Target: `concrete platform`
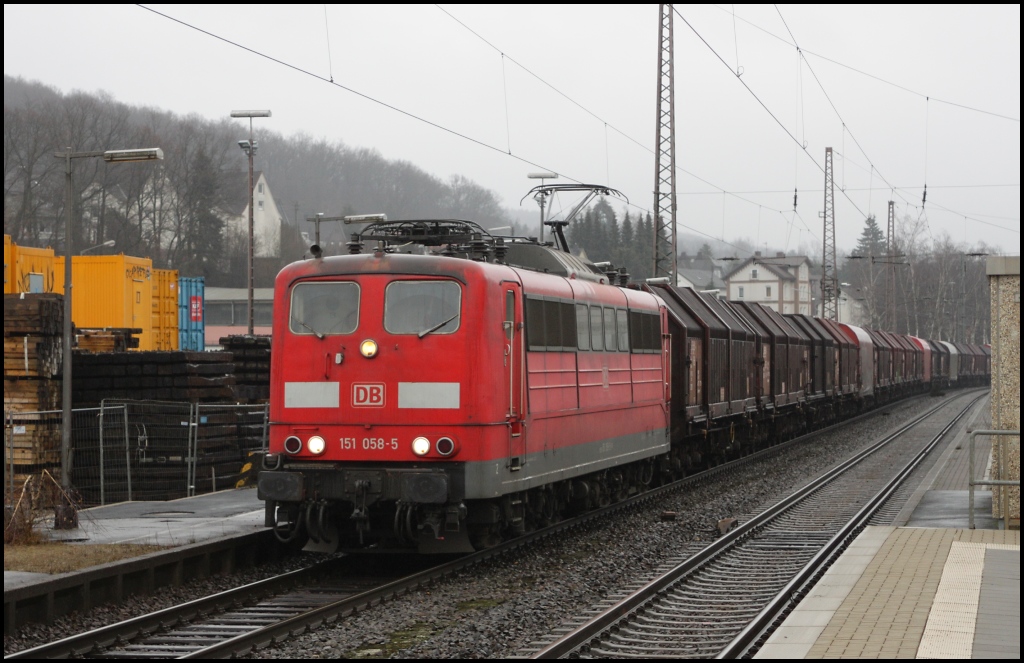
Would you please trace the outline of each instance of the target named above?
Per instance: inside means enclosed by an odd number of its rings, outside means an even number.
[[[989,409],[985,398],[951,438],[891,527],[867,527],[762,647],[755,658],[1020,658],[1020,532],[999,530],[1000,523],[991,516],[991,492],[976,491],[976,530],[968,530],[968,450],[966,430],[988,427]],[[976,449],[975,466],[980,479],[988,464],[989,446],[985,444]]]
[[[760,650],[755,658],[981,658],[1002,657],[1019,658],[1020,591],[1019,576],[1019,531],[919,528],[869,527],[860,535]]]
[[[47,536],[54,540],[89,543],[125,543],[170,546],[177,546],[204,541],[229,535],[249,533],[263,528],[264,504],[257,499],[255,488],[243,488],[169,501],[149,502],[128,502],[86,509],[79,513],[79,529],[60,531],[51,529],[46,531]]]
[[[82,510],[79,514],[79,529],[63,531],[46,529],[41,532],[52,540],[63,540],[75,544],[142,544],[164,546],[170,548],[265,531],[263,503],[257,500],[255,488],[245,488],[162,502],[128,502]],[[46,581],[51,578],[49,574],[19,572],[4,570],[4,591]]]

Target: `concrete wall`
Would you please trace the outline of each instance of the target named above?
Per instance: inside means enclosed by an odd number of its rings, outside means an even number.
[[[987,271],[990,286],[992,327],[992,383],[991,416],[993,428],[1004,430],[1020,430],[1020,256],[994,256],[988,258]],[[1020,480],[1020,437],[993,437],[992,475],[993,479]],[[1020,488],[993,489],[993,516],[1007,518],[1007,526],[1020,528]]]

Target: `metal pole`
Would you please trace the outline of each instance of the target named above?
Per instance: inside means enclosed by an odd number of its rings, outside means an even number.
[[[104,437],[103,433],[104,419],[104,401],[101,402],[99,417],[99,453],[100,489],[101,505],[105,505],[105,474],[104,451]]]
[[[540,199],[539,203],[540,207],[540,225],[539,240],[542,245],[544,241],[544,232],[545,210],[546,197],[543,191],[540,195]],[[542,178],[542,187],[544,182]]]
[[[124,427],[124,434],[127,472],[127,481],[128,501],[132,501],[132,486],[131,463],[131,459],[129,437],[128,414],[127,405],[122,405],[122,412]]]
[[[72,164],[72,149],[69,145],[64,156],[65,162],[66,204],[65,235],[65,270],[64,281],[62,359],[62,381],[61,478],[62,494],[55,520],[55,529],[77,529],[77,516],[70,502],[71,481],[72,403],[72,350],[71,345],[73,329],[72,318],[72,251],[73,199]]]
[[[253,140],[252,118],[250,117],[250,127],[248,157],[249,212],[248,217],[248,330],[248,335],[253,335],[254,331],[253,291],[254,269],[254,212],[253,175],[253,162],[255,147]]]

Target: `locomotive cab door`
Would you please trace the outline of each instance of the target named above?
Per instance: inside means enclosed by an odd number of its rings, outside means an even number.
[[[507,282],[503,284],[504,298],[503,302],[504,312],[502,325],[505,337],[504,360],[504,382],[506,386],[506,419],[508,426],[508,469],[513,472],[520,471],[525,463],[526,443],[524,420],[525,416],[524,379],[524,350],[523,299],[519,284]]]

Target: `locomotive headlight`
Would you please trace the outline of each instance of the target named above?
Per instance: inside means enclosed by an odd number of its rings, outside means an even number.
[[[419,456],[423,456],[430,452],[431,445],[430,441],[424,437],[418,437],[413,440],[412,446],[413,453]]]
[[[360,353],[367,358],[373,358],[378,353],[378,345],[373,339],[366,339],[360,345]]]
[[[315,435],[309,438],[307,442],[307,448],[309,452],[315,455],[322,454],[325,450],[326,444],[323,438]]]

